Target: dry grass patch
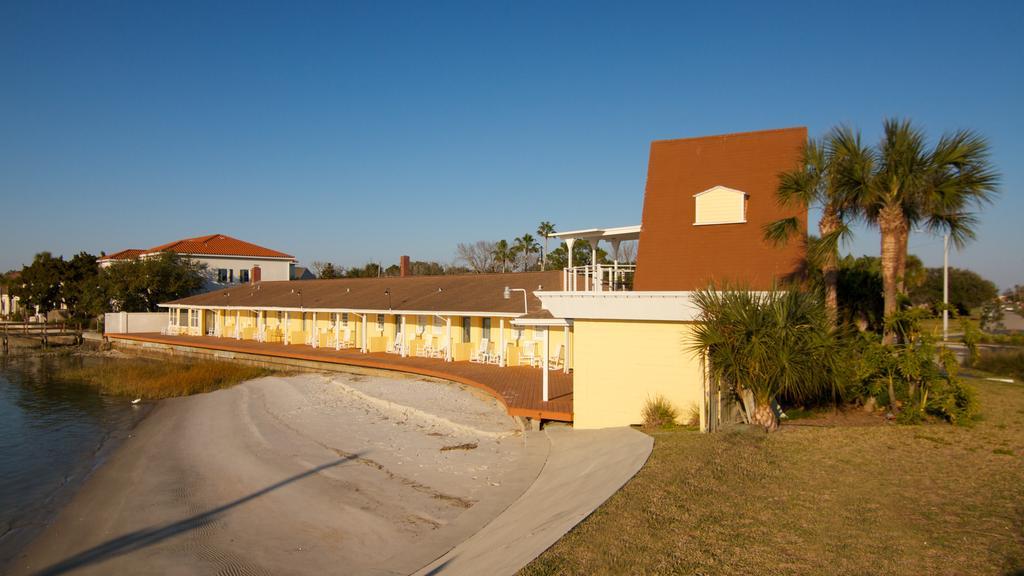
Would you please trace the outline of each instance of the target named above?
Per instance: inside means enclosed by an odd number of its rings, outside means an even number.
[[[678,429],[652,432],[656,442],[651,458],[637,476],[592,515],[522,571],[526,574],[1012,574],[1024,568],[1024,397],[1024,386],[973,380],[978,389],[983,418],[971,427],[942,424],[911,426],[786,426],[771,434],[743,428],[711,436]]]
[[[97,386],[102,394],[117,395],[155,399],[182,396],[208,392],[232,386],[243,381],[264,376],[270,373],[268,369],[222,361],[204,360],[192,362],[185,362],[165,359],[157,360],[142,358],[116,359],[104,358],[62,371],[61,376],[66,379],[81,381]]]

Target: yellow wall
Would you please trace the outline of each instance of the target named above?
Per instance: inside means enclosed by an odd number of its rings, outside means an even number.
[[[573,382],[574,427],[582,429],[632,425],[641,423],[641,415],[646,400],[660,394],[675,406],[682,418],[687,418],[693,407],[699,406],[702,395],[703,381],[700,360],[687,350],[687,341],[692,329],[688,324],[672,322],[576,320],[574,324],[574,349],[575,365]]]

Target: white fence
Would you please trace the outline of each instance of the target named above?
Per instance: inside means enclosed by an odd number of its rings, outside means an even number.
[[[136,313],[118,312],[105,314],[104,323],[104,334],[113,334],[159,332],[167,326],[168,316],[166,312]]]

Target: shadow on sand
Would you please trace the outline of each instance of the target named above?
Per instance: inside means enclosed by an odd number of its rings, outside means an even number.
[[[287,485],[322,471],[359,458],[358,452],[318,466],[270,485],[250,494],[207,511],[172,523],[139,530],[118,537],[77,554],[38,572],[38,576],[54,576],[144,548],[180,534],[196,529],[213,522],[226,512],[232,509]]]

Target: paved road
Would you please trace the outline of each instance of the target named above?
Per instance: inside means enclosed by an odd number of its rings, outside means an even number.
[[[1024,331],[1024,317],[1014,312],[1005,311],[1004,314],[1004,319],[1001,321],[1008,330],[1019,330]]]

